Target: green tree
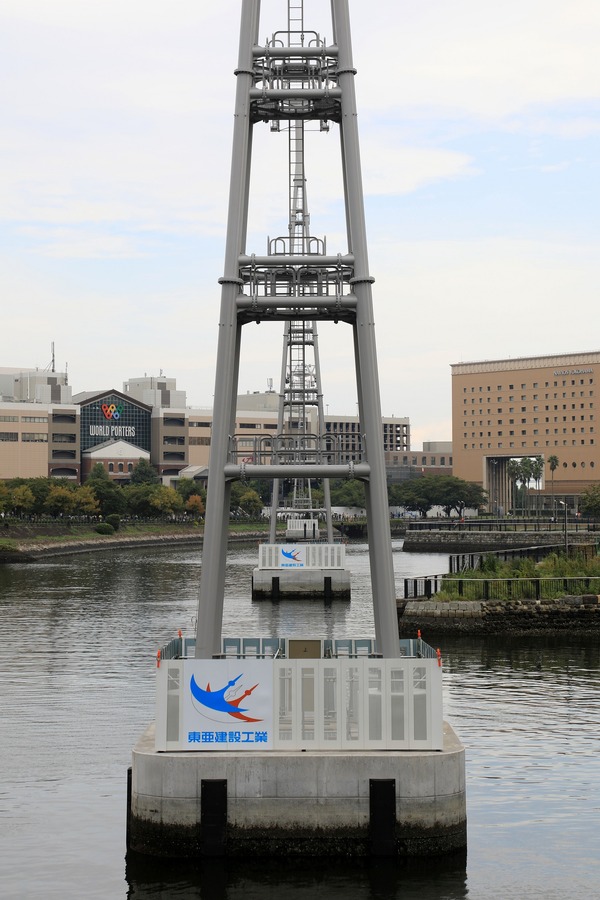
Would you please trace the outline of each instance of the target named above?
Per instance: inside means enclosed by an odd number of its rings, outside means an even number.
[[[30,487],[26,484],[22,484],[12,489],[10,493],[10,505],[12,509],[20,515],[27,514],[33,510],[35,503],[35,496]]]
[[[110,480],[108,474],[101,463],[97,463],[93,468],[85,483],[86,486],[92,489],[96,498],[100,505],[100,512],[104,516],[114,513],[123,514],[126,509],[126,503],[122,488]]]
[[[533,478],[533,460],[529,457],[525,457],[520,460],[519,467],[519,480],[522,486],[524,506],[524,511],[529,512],[528,491],[529,484]]]
[[[130,480],[131,484],[160,484],[160,479],[156,470],[146,459],[140,458],[133,470]]]
[[[517,514],[518,502],[518,486],[520,471],[520,465],[518,460],[511,458],[507,464],[507,474],[512,486],[512,508],[515,515]]]
[[[126,504],[126,508],[132,516],[136,516],[142,518],[151,518],[157,516],[157,508],[152,502],[153,497],[159,485],[145,484],[137,484],[125,485],[122,489],[123,496]]]
[[[205,490],[200,483],[192,479],[186,477],[177,479],[176,489],[186,503],[191,496],[200,496],[205,502]]]
[[[197,494],[191,494],[185,503],[185,511],[196,519],[200,518],[205,513],[205,506],[201,497]]]
[[[0,481],[0,513],[8,511],[9,507],[10,493],[8,488],[4,482]]]
[[[166,515],[173,515],[183,510],[184,503],[182,497],[174,488],[162,485],[158,485],[153,491],[150,502],[152,507],[161,514]]]
[[[262,511],[263,503],[257,491],[247,486],[239,498],[239,506],[244,514],[253,519],[259,517]]]
[[[464,480],[455,476],[443,475],[426,475],[396,485],[391,493],[395,505],[401,505],[412,511],[417,511],[422,515],[426,515],[433,506],[441,506],[448,517],[453,511],[462,516],[466,508],[478,509],[487,503],[486,493],[481,486]]]
[[[584,514],[594,517],[600,517],[600,484],[594,484],[582,491],[579,498],[579,508]]]
[[[559,458],[555,455],[550,455],[547,461],[551,474],[551,491],[552,515],[555,515],[554,485],[554,471],[558,468],[559,464]]]
[[[360,481],[353,478],[348,480],[335,480],[331,482],[330,489],[331,504],[335,506],[364,508],[366,502],[365,497],[364,484]]]
[[[235,515],[242,515],[253,518],[260,516],[264,504],[258,492],[251,487],[249,483],[238,481],[234,481],[231,487],[230,514]]]
[[[536,510],[539,514],[539,501],[540,483],[542,479],[544,470],[544,462],[543,457],[538,455],[531,460],[532,464],[532,476],[536,486]]]
[[[44,508],[45,512],[54,517],[63,516],[68,516],[73,510],[75,506],[76,500],[74,491],[62,485],[57,484],[51,486],[45,501]]]
[[[100,511],[100,504],[92,488],[88,483],[77,488],[75,492],[75,504],[74,509],[78,514],[92,516],[98,515]]]
[[[57,483],[52,479],[40,476],[40,477],[31,478],[27,479],[23,478],[12,479],[7,483],[10,489],[23,486],[27,486],[34,496],[34,501],[28,512],[37,515],[44,515],[44,505],[49,491],[53,483]]]

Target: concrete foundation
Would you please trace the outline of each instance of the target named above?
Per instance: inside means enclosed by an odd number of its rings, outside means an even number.
[[[134,748],[128,816],[128,848],[152,856],[183,857],[210,856],[397,856],[435,856],[466,848],[466,805],[464,748],[451,727],[445,722],[443,751],[308,751],[159,753],[154,750],[154,725],[149,727]]]
[[[252,599],[258,600],[297,599],[304,599],[308,598],[349,600],[351,595],[350,574],[349,569],[328,569],[314,568],[286,570],[281,568],[275,569],[254,568],[252,578]]]

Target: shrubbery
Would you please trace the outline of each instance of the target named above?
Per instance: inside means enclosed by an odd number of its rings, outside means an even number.
[[[115,533],[115,529],[112,525],[107,522],[102,522],[95,526],[94,530],[98,533],[102,535],[111,535]]]

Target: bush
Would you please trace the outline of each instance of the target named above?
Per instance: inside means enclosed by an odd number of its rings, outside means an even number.
[[[107,522],[102,522],[95,526],[94,530],[98,533],[102,535],[111,535],[115,533],[115,529],[112,525]]]
[[[115,513],[111,513],[105,517],[105,523],[109,524],[115,531],[119,530],[121,518],[119,514]]]

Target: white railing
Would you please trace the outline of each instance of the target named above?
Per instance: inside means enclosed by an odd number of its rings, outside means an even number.
[[[258,569],[299,569],[314,568],[318,569],[345,568],[345,545],[321,543],[317,544],[263,544],[259,545],[259,554]]]
[[[409,657],[394,659],[350,657],[331,659],[165,659],[157,670],[156,751],[328,750],[438,750],[443,748],[442,670],[439,659]]]

